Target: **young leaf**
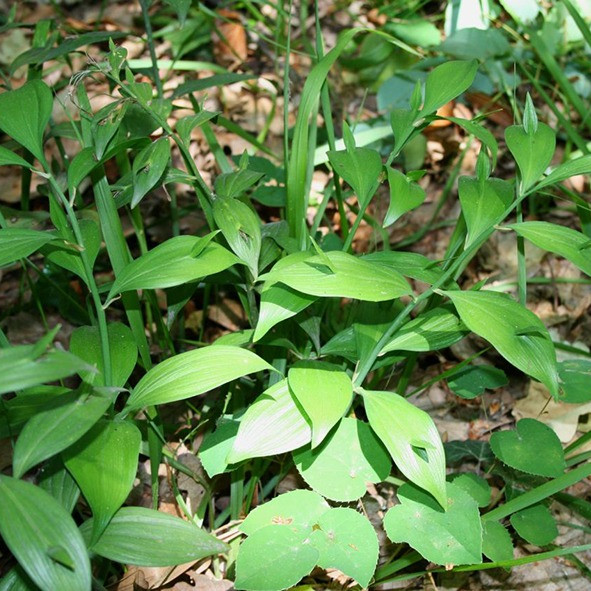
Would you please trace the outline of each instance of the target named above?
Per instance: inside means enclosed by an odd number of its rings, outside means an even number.
[[[545,546],[551,543],[559,534],[556,523],[549,509],[543,503],[538,503],[515,513],[510,516],[510,521],[517,534],[529,543],[539,546]]]
[[[342,417],[350,405],[353,395],[352,382],[348,375],[337,366],[322,361],[303,361],[295,364],[289,369],[288,378],[289,389],[301,405],[305,413],[311,422],[312,432],[312,449],[320,444],[332,428]]]
[[[503,370],[490,365],[468,365],[455,373],[447,381],[449,388],[457,395],[465,399],[473,399],[480,395],[487,389],[495,389],[505,385],[509,382]]]
[[[426,492],[411,484],[403,484],[396,493],[401,504],[393,507],[388,511],[384,519],[384,527],[389,538],[395,542],[406,542],[421,554],[427,560],[444,565],[472,564],[481,562],[482,540],[482,527],[477,504],[471,496],[458,486],[448,482],[446,493],[448,510],[444,511]]]
[[[32,254],[44,245],[56,238],[48,232],[44,232],[21,228],[7,228],[5,229],[0,229],[0,267],[7,265]]]
[[[492,434],[490,441],[491,447],[496,457],[509,466],[518,470],[531,474],[548,477],[557,477],[564,473],[566,466],[563,449],[559,439],[552,429],[543,423],[534,419],[524,418],[517,422],[516,429],[496,432]]]
[[[462,176],[459,181],[458,192],[461,205],[468,232],[466,238],[466,248],[470,246],[482,233],[501,221],[506,210],[512,202],[514,197],[512,185],[508,181],[492,178],[483,180]]]
[[[476,74],[478,67],[478,63],[475,59],[470,61],[448,61],[434,68],[428,75],[425,82],[425,97],[421,114],[426,115],[432,113],[467,90],[472,83]]]
[[[43,147],[43,134],[51,115],[53,103],[53,97],[50,89],[42,80],[32,80],[15,90],[0,93],[0,129],[28,150],[41,162],[45,162]]]
[[[430,416],[397,394],[391,392],[375,391],[362,391],[364,403],[370,425],[385,445],[399,470],[412,482],[428,491],[444,509],[447,509],[445,474],[445,459],[442,442],[435,426]]]
[[[130,207],[134,208],[148,192],[154,188],[162,176],[170,161],[170,155],[171,149],[168,137],[162,137],[140,151],[134,160],[132,168],[133,182],[133,194]]]
[[[306,447],[293,453],[294,461],[296,467],[304,479],[313,489],[329,499],[341,502],[353,501],[362,497],[366,492],[366,482],[376,483],[383,481],[389,474],[391,467],[390,456],[367,423],[352,418],[344,417],[334,432],[325,440],[321,446],[313,450]]]
[[[122,505],[131,490],[136,473],[141,440],[141,435],[137,427],[132,422],[102,420],[87,432],[84,436],[62,453],[64,463],[77,482],[93,513],[93,528],[90,545],[96,542],[115,513]]]
[[[91,586],[90,562],[85,544],[72,518],[58,502],[41,488],[30,483],[0,474],[0,533],[4,541],[21,566],[40,589],[44,591],[90,591]],[[56,548],[65,558],[61,561],[52,560],[51,555]],[[67,562],[69,566],[64,566],[62,562]]]
[[[69,396],[62,399],[59,406],[49,408],[36,414],[27,422],[15,444],[13,464],[13,472],[16,477],[20,477],[32,467],[60,452],[74,443],[95,424],[108,408],[111,400],[98,396],[81,396],[76,392],[72,392]]]
[[[94,544],[92,551],[98,555],[120,563],[155,567],[176,565],[196,561],[204,557],[226,552],[229,547],[192,523],[172,515],[141,507],[123,507],[114,516],[98,541]],[[93,530],[93,520],[91,519],[82,524],[80,530],[85,540],[89,541]]]
[[[193,249],[201,239],[193,236],[178,236],[170,239],[159,245],[130,263],[119,273],[108,296],[109,300],[119,293],[131,290],[164,288],[171,287],[196,280],[222,271],[235,264],[239,264],[240,260],[222,246],[210,242],[198,256],[192,256]]]
[[[289,389],[287,380],[282,380],[269,388],[250,405],[241,420],[237,437],[227,458],[227,463],[235,463],[253,457],[263,457],[291,451],[309,443],[312,438],[312,431],[308,419],[299,409]]]
[[[367,588],[375,570],[378,559],[379,545],[376,533],[370,521],[365,517],[353,509],[344,507],[331,508],[331,509],[319,517],[317,525],[310,538],[311,542],[319,552],[318,565],[325,569],[336,568],[346,575],[355,579],[362,588]]]
[[[508,225],[520,235],[542,249],[555,253],[567,259],[588,275],[591,276],[591,245],[589,237],[575,230],[552,223],[540,221],[531,221]]]
[[[509,560],[513,559],[514,550],[510,534],[507,530],[499,521],[487,520],[483,522],[483,542],[482,551],[484,555],[494,562]]]
[[[415,182],[408,179],[406,175],[395,169],[388,167],[387,172],[388,181],[390,189],[390,200],[389,207],[383,222],[383,227],[386,227],[396,222],[403,214],[408,212],[422,204],[426,197],[425,191]]]
[[[263,370],[273,370],[272,366],[250,351],[238,347],[222,346],[208,346],[179,354],[160,363],[147,372],[136,386],[127,402],[126,410],[133,410],[148,406],[186,399],[206,392],[240,377]]]
[[[517,368],[543,383],[555,398],[559,395],[558,377],[556,365],[556,354],[551,339],[545,326],[537,316],[505,294],[487,291],[448,291],[443,294],[451,299],[465,325],[472,331],[490,342],[498,352]]]

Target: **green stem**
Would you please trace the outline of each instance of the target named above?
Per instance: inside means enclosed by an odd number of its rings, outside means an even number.
[[[150,56],[152,63],[152,68],[153,76],[159,98],[163,99],[163,91],[162,82],[160,79],[154,43],[152,27],[149,16],[148,5],[148,0],[140,0],[140,4],[143,16]]]

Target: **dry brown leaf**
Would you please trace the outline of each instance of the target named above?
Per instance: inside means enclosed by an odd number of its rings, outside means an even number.
[[[214,53],[217,62],[221,65],[239,64],[245,61],[248,55],[247,40],[246,32],[240,21],[240,14],[236,12],[223,9],[217,12],[223,20],[218,20],[216,24],[217,30],[213,35],[214,47]]]

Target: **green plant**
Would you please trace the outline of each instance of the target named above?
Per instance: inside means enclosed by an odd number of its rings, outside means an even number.
[[[514,560],[512,540],[502,520],[508,517],[516,533],[530,543],[546,547],[555,537],[546,500],[591,474],[588,458],[573,456],[585,437],[565,451],[552,431],[536,420],[523,419],[515,430],[495,433],[482,463],[506,483],[505,502],[493,498],[485,478],[472,473],[446,474],[446,452],[431,416],[407,400],[405,378],[418,353],[440,350],[475,332],[520,372],[542,383],[556,400],[578,396],[589,364],[559,365],[551,337],[541,320],[525,307],[526,280],[521,249],[520,302],[480,284],[462,291],[457,282],[471,260],[494,231],[510,231],[591,274],[588,255],[591,240],[581,232],[546,222],[522,221],[521,204],[528,198],[577,174],[591,173],[591,157],[571,159],[547,171],[554,154],[555,133],[538,119],[532,100],[526,99],[522,125],[509,126],[504,137],[517,167],[516,179],[493,178],[498,149],[496,139],[475,121],[453,120],[483,142],[474,177],[460,177],[458,190],[462,213],[443,262],[386,248],[360,257],[350,251],[357,228],[381,184],[388,182],[391,201],[383,223],[390,226],[425,200],[418,171],[402,173],[391,164],[436,116],[435,111],[470,88],[478,68],[477,60],[442,62],[415,84],[407,108],[395,108],[389,116],[395,143],[384,164],[377,150],[357,146],[353,131],[343,125],[344,150],[328,150],[329,165],[357,196],[359,215],[339,240],[310,231],[306,224],[314,119],[330,67],[359,30],[348,30],[312,70],[304,87],[286,167],[244,154],[234,166],[225,160],[211,190],[204,181],[189,151],[191,131],[219,118],[193,101],[195,113],[168,125],[175,100],[134,77],[123,50],[109,40],[109,54],[88,73],[106,78],[120,98],[93,114],[82,80],[75,88],[80,118],[60,127],[51,124],[52,90],[35,75],[21,88],[0,93],[0,127],[11,140],[0,148],[0,165],[16,165],[44,180],[52,229],[35,230],[0,216],[0,265],[26,264],[26,258],[40,251],[46,262],[82,279],[87,297],[86,324],[73,332],[68,353],[53,345],[55,330],[34,345],[12,346],[0,331],[0,391],[3,411],[0,434],[14,439],[13,475],[0,475],[0,534],[19,564],[0,582],[0,588],[91,589],[91,564],[118,563],[165,567],[227,552],[238,590],[279,590],[295,585],[315,567],[337,568],[363,586],[418,574],[398,572],[424,559],[456,570],[514,565],[589,548],[564,548]],[[172,457],[159,407],[213,392],[199,411],[204,440],[198,453],[209,477],[203,502],[182,519],[156,512],[158,497],[157,467],[162,461],[203,481]],[[176,235],[148,249],[139,205],[151,190],[177,183],[192,186],[207,227],[200,236]],[[195,292],[207,299],[212,290],[232,292],[239,299],[251,327],[176,354],[181,312]],[[398,504],[385,513],[384,529],[403,554],[376,569],[380,546],[370,521],[356,509],[367,485],[388,480],[397,486]],[[444,376],[458,393],[469,398],[506,381],[506,375],[464,362]],[[252,201],[257,191],[274,175],[285,186],[285,220],[264,223]],[[122,507],[134,481],[140,452],[151,459],[154,508]],[[251,511],[256,490],[265,499],[293,464],[311,488],[280,495]],[[74,137],[79,149],[73,160],[47,160],[44,145],[48,138]],[[245,515],[240,537],[228,546],[204,531]],[[224,473],[230,474],[230,503],[227,511],[216,515],[211,489]],[[35,65],[72,50],[66,42],[15,61]],[[120,222],[127,210],[134,224],[141,252],[133,259]],[[145,330],[148,317],[156,324],[152,336],[165,357],[153,366]],[[391,391],[382,385],[394,366],[403,367],[399,385]],[[95,277],[99,262],[113,273],[113,281],[102,285]],[[115,158],[122,176],[110,183],[104,165]],[[154,290],[165,290],[167,319],[162,318]],[[78,386],[45,385],[78,374]],[[81,493],[90,510],[71,516]],[[128,322],[108,322],[107,313],[117,308]],[[416,295],[407,278],[427,283],[427,290]],[[180,154],[186,170],[173,166],[171,146]],[[22,476],[43,465],[33,484]],[[80,186],[89,178],[91,190],[82,197]],[[382,33],[382,38],[404,48],[403,43]],[[156,140],[150,136],[159,127],[164,134]]]

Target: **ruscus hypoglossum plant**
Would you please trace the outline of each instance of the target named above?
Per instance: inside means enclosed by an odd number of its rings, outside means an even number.
[[[351,250],[356,231],[381,186],[389,189],[390,203],[380,225],[388,228],[425,201],[420,171],[403,172],[393,166],[409,144],[438,116],[438,110],[471,88],[480,66],[477,60],[441,60],[416,82],[406,107],[389,111],[392,142],[388,155],[358,143],[357,134],[344,122],[340,150],[330,136],[326,159],[339,182],[328,196],[343,205],[341,190],[347,186],[358,201],[357,217],[332,243],[306,221],[319,103],[331,127],[328,72],[355,37],[376,35],[404,51],[417,52],[388,33],[354,29],[343,32],[332,50],[318,57],[306,80],[285,161],[245,153],[233,163],[218,153],[220,172],[209,187],[189,149],[196,127],[210,138],[221,114],[205,110],[188,87],[165,92],[161,85],[138,80],[114,34],[88,33],[73,41],[58,39],[42,22],[34,32],[38,45],[16,58],[10,69],[29,66],[28,82],[0,93],[0,127],[6,138],[0,149],[0,165],[21,167],[23,184],[37,178],[48,215],[44,226],[33,226],[24,201],[21,210],[0,215],[0,267],[27,272],[32,259],[80,281],[83,296],[68,351],[54,344],[57,328],[32,345],[12,345],[0,331],[0,436],[13,441],[12,472],[0,474],[0,535],[14,559],[0,589],[86,590],[103,587],[113,564],[170,567],[212,556],[217,569],[246,591],[279,591],[295,585],[316,567],[337,569],[362,586],[423,574],[408,568],[425,561],[440,565],[429,572],[507,567],[584,550],[591,546],[548,548],[557,532],[547,501],[591,474],[588,457],[571,455],[586,441],[584,436],[565,450],[552,430],[537,419],[521,419],[513,430],[495,432],[481,451],[480,463],[505,482],[512,493],[492,500],[490,483],[478,473],[447,473],[445,448],[432,417],[408,400],[406,387],[384,387],[392,367],[412,367],[417,354],[445,349],[474,332],[518,371],[541,383],[555,400],[572,400],[589,374],[589,361],[558,362],[552,338],[542,321],[525,306],[524,241],[566,259],[591,276],[591,238],[580,231],[544,221],[524,221],[522,204],[573,176],[591,173],[591,156],[583,155],[552,166],[556,133],[539,119],[528,94],[518,124],[505,129],[505,145],[516,166],[514,179],[494,177],[499,149],[495,136],[476,120],[449,119],[482,144],[473,176],[460,176],[457,188],[461,214],[442,260],[388,248],[358,255]],[[150,248],[146,240],[140,206],[150,191],[181,184],[191,187],[206,227],[197,235],[181,234],[177,223],[173,236]],[[519,300],[479,284],[462,290],[458,282],[470,262],[494,232],[512,232],[518,237]],[[194,297],[206,299],[216,290],[238,298],[250,326],[190,348],[180,336],[184,306]],[[66,125],[53,123],[54,89],[43,78],[43,64],[86,44],[109,42],[109,52],[72,81],[70,93],[77,113]],[[198,407],[199,424],[186,438],[205,435],[197,453],[206,473],[198,475],[175,458],[163,411],[182,400]],[[176,491],[185,519],[158,511],[160,463],[201,483],[205,495],[196,507],[188,507]],[[378,566],[379,539],[362,506],[367,484],[395,484],[398,503],[386,510],[382,526],[396,550]],[[444,376],[454,391],[468,398],[506,383],[505,372],[488,365],[472,365],[468,359]],[[142,455],[150,460],[152,508],[126,505]],[[278,222],[261,219],[254,195],[263,188],[274,187],[284,214]],[[85,76],[108,81],[113,101],[94,112],[85,85]],[[309,488],[292,490],[261,503],[294,467]],[[509,525],[517,536],[545,551],[516,560]],[[178,98],[190,95],[193,113],[170,123]],[[241,520],[227,543],[211,532],[233,520]],[[123,228],[123,217],[131,219],[140,250],[136,256]],[[229,507],[218,511],[214,496],[222,486],[229,488]],[[64,138],[76,143],[76,154],[68,160],[58,148]],[[212,75],[211,86],[243,79],[237,74]],[[105,167],[115,161],[120,176],[114,181]],[[169,0],[185,20],[188,7]],[[416,294],[410,280],[421,281],[427,288]]]

